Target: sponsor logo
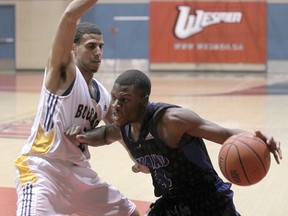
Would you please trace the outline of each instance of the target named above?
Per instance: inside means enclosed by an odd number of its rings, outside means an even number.
[[[176,23],[174,31],[176,37],[180,39],[185,39],[191,36],[203,31],[206,27],[217,24],[222,23],[240,23],[242,19],[243,15],[242,12],[210,12],[212,11],[207,12],[203,10],[195,10],[195,14],[190,14],[191,8],[192,7],[188,6],[178,6],[179,14]]]
[[[154,139],[154,138],[150,132],[149,132],[145,138],[145,140],[149,140]]]

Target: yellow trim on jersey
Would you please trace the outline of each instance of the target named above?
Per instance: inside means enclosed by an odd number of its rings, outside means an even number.
[[[43,155],[48,152],[52,144],[52,142],[54,138],[54,131],[47,135],[45,135],[45,133],[41,126],[39,126],[38,129],[33,145],[30,152],[31,153]],[[29,154],[24,154],[17,158],[14,162],[19,171],[19,178],[21,182],[21,186],[24,187],[24,186],[27,182],[31,182],[36,183],[37,179],[36,174],[32,172],[31,171],[28,164],[24,161],[28,158]]]
[[[14,162],[19,171],[19,176],[21,183],[21,187],[24,187],[25,183],[30,182],[36,183],[37,179],[36,174],[31,172],[30,168],[29,167],[25,161],[28,156],[29,155],[23,155],[19,157],[14,161]]]
[[[45,133],[41,126],[39,126],[38,129],[37,134],[34,141],[31,151],[31,153],[44,154],[46,154],[49,150],[52,144],[54,137],[54,131],[47,135],[45,135]]]

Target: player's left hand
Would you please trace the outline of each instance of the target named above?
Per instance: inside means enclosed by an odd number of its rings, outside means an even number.
[[[273,155],[278,165],[279,163],[280,165],[280,160],[282,159],[282,155],[281,144],[279,141],[274,140],[274,137],[272,136],[268,136],[264,134],[259,130],[256,130],[255,133],[255,135],[263,140],[268,146],[270,151]]]
[[[138,173],[141,172],[147,174],[151,173],[150,172],[149,168],[141,164],[137,163],[133,165],[132,168],[131,168],[134,173]]]

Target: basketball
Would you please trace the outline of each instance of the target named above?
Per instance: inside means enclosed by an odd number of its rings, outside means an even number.
[[[245,132],[229,137],[224,143],[220,150],[218,157],[218,163],[221,171],[225,178],[231,182],[237,185],[243,186],[247,186],[255,184],[262,180],[265,177],[269,170],[271,161],[269,148],[264,141],[252,133]]]

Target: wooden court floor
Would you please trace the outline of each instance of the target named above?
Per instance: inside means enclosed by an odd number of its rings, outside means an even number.
[[[250,131],[260,129],[267,134],[271,134],[282,143],[283,159],[279,165],[272,161],[270,169],[267,175],[260,183],[247,187],[232,185],[235,193],[234,199],[237,210],[244,216],[288,216],[288,174],[287,161],[288,149],[287,145],[288,137],[288,75],[278,74],[271,75],[255,73],[236,73],[232,74],[224,73],[195,73],[149,72],[152,82],[152,88],[151,101],[155,101],[173,103],[190,108],[201,116],[224,126],[242,128]],[[0,150],[0,215],[11,216],[15,215],[15,195],[14,184],[15,170],[12,161],[17,157],[24,142],[27,137],[36,112],[43,72],[0,72]],[[136,174],[131,172],[132,163],[124,149],[118,142],[113,145],[91,149],[92,158],[91,162],[92,166],[102,178],[116,186],[131,199],[135,200],[143,215],[149,203],[155,200],[150,176],[146,174]],[[218,168],[217,157],[221,146],[207,141],[207,147],[215,168],[221,177],[223,177]],[[109,72],[100,72],[95,76],[110,90],[117,73]]]

